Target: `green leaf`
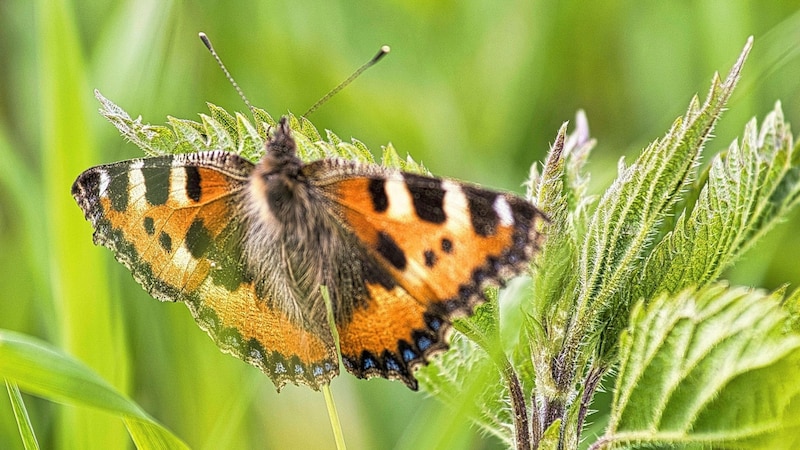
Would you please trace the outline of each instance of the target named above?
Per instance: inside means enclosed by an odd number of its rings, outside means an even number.
[[[16,383],[6,380],[5,382],[11,403],[12,408],[24,446],[25,450],[39,449],[39,445],[37,440],[26,408],[20,391]]]
[[[637,289],[638,297],[648,298],[659,292],[675,292],[689,285],[700,285],[712,281],[742,253],[792,208],[800,197],[800,167],[798,163],[798,150],[794,145],[789,125],[784,122],[780,104],[776,104],[775,109],[768,115],[759,132],[755,120],[747,124],[741,144],[733,142],[727,151],[714,157],[700,187],[699,195],[692,209],[681,213],[674,230],[667,233],[648,258]]]
[[[584,171],[584,167],[592,150],[597,142],[590,137],[588,121],[584,111],[577,111],[575,119],[575,130],[566,136],[567,123],[562,126],[544,164],[543,174],[539,174],[536,162],[531,166],[529,179],[525,183],[528,197],[550,216],[551,221],[558,223],[565,222],[564,225],[572,228],[583,227],[588,222],[587,211],[593,200],[593,196],[587,194],[589,177]]]
[[[210,116],[219,128],[223,129],[226,134],[233,137],[238,137],[238,124],[236,118],[222,108],[211,103],[206,103],[209,109],[211,114]]]
[[[423,163],[415,161],[410,154],[406,154],[406,159],[402,162],[401,167],[402,170],[409,172],[427,175],[431,175],[431,172],[425,167]]]
[[[403,163],[396,150],[390,142],[383,148],[382,157],[382,165],[393,168],[400,168]]]
[[[354,138],[351,140],[355,150],[356,150],[355,159],[365,161],[374,164],[375,162],[374,157],[366,145],[361,141]]]
[[[266,136],[268,129],[277,125],[277,121],[267,112],[260,108],[254,107],[252,110],[253,115],[256,122],[256,129],[259,136]]]
[[[148,124],[143,124],[141,117],[134,120],[121,108],[106,98],[97,90],[95,90],[95,96],[101,104],[100,113],[116,127],[123,136],[143,150],[147,155],[151,156],[162,155],[171,153],[175,143],[174,135],[169,128],[162,126],[152,126]]]
[[[20,386],[23,391],[60,403],[83,406],[99,409],[118,416],[123,420],[131,436],[138,448],[179,449],[188,447],[178,438],[153,419],[134,402],[127,398],[86,366],[43,341],[22,334],[0,329],[0,376]]]
[[[258,132],[258,127],[253,125],[243,114],[236,113],[237,125],[237,132],[239,137],[239,141],[237,149],[237,153],[246,158],[254,161],[264,154],[264,144],[263,135]]]
[[[327,130],[327,137],[329,142],[335,146],[337,146],[342,143],[342,140],[336,134],[329,130]]]
[[[796,333],[800,333],[800,288],[796,288],[783,302],[783,306],[791,318],[788,323],[788,327]]]
[[[242,114],[233,115],[213,104],[207,103],[211,114],[200,114],[201,122],[168,117],[169,127],[148,125],[142,122],[141,118],[133,119],[121,108],[95,90],[95,95],[101,105],[100,113],[118,128],[121,134],[143,150],[147,156],[215,150],[221,150],[236,153],[252,161],[256,161],[263,156],[266,132],[277,123],[269,114],[258,108],[253,109],[256,123],[254,124]],[[367,147],[361,142],[354,139],[351,144],[344,142],[332,132],[326,131],[327,141],[323,140],[319,132],[310,121],[287,114],[297,145],[298,156],[306,162],[328,157],[340,157],[367,163],[374,163],[374,158]],[[424,171],[409,158],[408,162],[400,162],[400,166]]]
[[[609,308],[622,317],[627,317],[626,308],[636,299],[627,295],[636,285],[627,281],[640,265],[641,257],[651,245],[660,225],[673,206],[681,199],[680,194],[693,179],[700,154],[740,76],[742,67],[752,45],[750,40],[724,82],[716,74],[712,81],[712,87],[704,104],[700,105],[698,98],[694,97],[685,116],[676,120],[668,133],[662,139],[652,142],[630,167],[620,164],[619,176],[603,196],[591,221],[581,251],[579,274],[582,289],[577,301],[579,326],[575,330],[581,333],[595,327],[605,327],[605,320],[596,320]]]
[[[577,279],[574,275],[578,266],[578,248],[586,221],[586,211],[592,199],[586,193],[588,178],[583,172],[583,167],[594,144],[590,138],[585,116],[580,111],[576,118],[577,128],[572,134],[566,136],[566,124],[562,126],[557,135],[556,140],[546,160],[542,174],[538,173],[536,165],[532,165],[530,179],[526,182],[529,198],[533,199],[535,204],[545,212],[550,220],[543,230],[547,237],[536,261],[537,266],[549,269],[533,271],[534,286],[537,293],[532,300],[532,317],[539,321],[548,330],[563,329],[573,302]]]
[[[648,305],[639,304],[634,309],[629,330],[621,337],[621,360],[607,434],[593,448],[628,448],[643,447],[796,448],[800,443],[800,352],[800,335],[786,332],[787,315],[775,296],[742,288],[730,288],[723,284],[715,284],[698,291],[687,289],[674,296],[665,293]]]
[[[541,440],[539,444],[539,450],[557,450],[559,447],[559,431],[561,427],[561,420],[557,419],[546,429]]]
[[[316,128],[309,120],[304,117],[299,117],[301,118],[297,118],[297,124],[292,123],[292,129],[298,131],[309,139],[310,141],[319,142],[323,141],[322,137]],[[292,117],[296,116],[290,115]]]
[[[535,294],[529,302],[523,303],[523,309],[526,313],[525,327],[526,337],[514,351],[514,360],[524,384],[531,386],[535,383],[538,395],[544,397],[544,392],[555,393],[557,389],[551,362],[561,347],[564,335],[563,330],[567,328],[577,290],[578,247],[585,224],[586,209],[590,201],[586,193],[586,182],[588,178],[583,173],[583,166],[594,143],[589,137],[588,125],[585,117],[580,112],[576,119],[576,130],[567,136],[566,124],[560,128],[540,175],[535,164],[531,167],[531,173],[527,185],[528,196],[547,214],[550,221],[542,230],[547,236],[540,253],[535,260],[535,265],[546,270],[533,270],[532,277]]]
[[[173,140],[169,145],[169,153],[186,153],[196,151],[202,151],[208,149],[210,143],[210,139],[206,132],[206,129],[199,123],[190,120],[168,117],[168,122],[172,128],[174,133]],[[134,142],[136,144],[142,147],[138,143]]]

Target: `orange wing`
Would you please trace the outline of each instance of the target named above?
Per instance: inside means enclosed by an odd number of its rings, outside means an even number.
[[[253,166],[250,162],[226,152],[206,152],[132,160],[91,168],[80,175],[72,187],[73,195],[95,229],[94,241],[113,250],[116,258],[132,272],[135,279],[153,296],[163,301],[180,301],[186,303],[198,323],[223,350],[258,367],[270,377],[279,389],[287,382],[306,384],[316,389],[330,381],[339,371],[331,331],[313,324],[292,322],[282,311],[270,309],[268,300],[260,297],[242,263],[240,222],[236,206]]]
[[[320,182],[320,187],[337,207],[340,218],[386,275],[380,282],[368,283],[369,300],[357,307],[351,319],[336,322],[340,332],[342,356],[348,370],[360,377],[381,376],[401,379],[413,389],[417,388],[412,369],[428,360],[432,354],[447,348],[449,332],[453,318],[472,314],[475,306],[485,301],[484,291],[487,286],[503,284],[504,280],[523,271],[542,242],[537,223],[545,216],[530,203],[518,197],[452,181],[398,172],[355,167],[345,168],[342,162],[321,162],[313,169],[323,172],[348,171]]]

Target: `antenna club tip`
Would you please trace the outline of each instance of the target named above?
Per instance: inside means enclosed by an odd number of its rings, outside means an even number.
[[[198,35],[201,40],[204,44],[209,50],[212,50],[212,46],[210,40],[204,32],[199,32]]]
[[[391,49],[388,45],[383,45],[379,50],[379,51],[372,59],[368,64],[369,65],[375,64],[376,63],[389,53]]]

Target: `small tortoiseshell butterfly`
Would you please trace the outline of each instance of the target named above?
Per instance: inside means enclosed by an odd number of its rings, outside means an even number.
[[[95,229],[94,242],[109,247],[147,292],[159,300],[185,302],[199,325],[223,349],[266,372],[279,390],[287,381],[318,389],[339,373],[338,357],[320,286],[327,287],[340,340],[341,358],[347,370],[359,378],[380,377],[402,380],[410,389],[418,389],[413,370],[447,347],[452,319],[470,314],[484,300],[484,289],[522,272],[544,239],[538,230],[545,215],[523,198],[455,181],[418,175],[342,159],[324,159],[304,164],[298,157],[287,119],[281,119],[266,147],[266,154],[256,165],[232,152],[214,151],[135,159],[91,168],[79,175],[71,192]]]

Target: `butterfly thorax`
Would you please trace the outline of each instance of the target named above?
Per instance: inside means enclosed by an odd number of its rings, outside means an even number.
[[[257,164],[251,176],[250,183],[250,191],[251,201],[258,206],[258,216],[263,220],[271,222],[274,226],[294,230],[300,229],[309,223],[309,209],[312,202],[309,196],[309,188],[304,177],[301,172],[302,162],[293,155],[269,153]]]
[[[334,304],[334,310],[338,310],[337,300],[353,294],[338,292],[341,278],[336,267],[347,263],[347,245],[340,225],[327,206],[328,201],[318,188],[309,182],[304,172],[304,164],[295,154],[294,142],[286,130],[278,129],[274,138],[268,143],[266,156],[255,166],[246,188],[242,193],[244,199],[242,213],[244,225],[244,263],[252,274],[260,296],[267,301],[277,301],[296,321],[314,314],[314,320],[322,320],[325,324],[325,308],[320,291],[322,284],[329,288]]]

